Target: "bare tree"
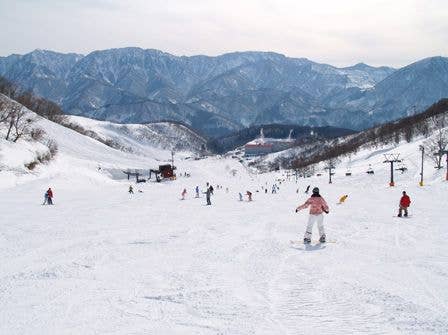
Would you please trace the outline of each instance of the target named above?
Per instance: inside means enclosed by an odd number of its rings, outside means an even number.
[[[17,142],[17,140],[24,136],[29,135],[30,135],[31,131],[31,127],[35,120],[25,108],[20,108],[20,109],[15,115],[15,117],[13,125],[13,142]]]
[[[20,111],[23,107],[16,103],[9,103],[7,107],[7,114],[8,114],[6,119],[4,122],[6,125],[6,129],[7,129],[5,138],[6,140],[10,140],[11,135],[13,134],[13,130],[15,126],[16,120],[17,115],[21,114]]]
[[[62,123],[68,121],[62,110],[56,103],[35,95],[31,92],[27,91],[18,96],[15,100],[25,106],[29,109],[33,111],[37,114],[57,123]]]
[[[436,165],[437,170],[442,168],[442,164],[443,152],[447,150],[448,146],[448,129],[437,129],[436,134],[426,140],[423,144],[425,151],[425,155],[433,161]]]
[[[19,104],[15,103],[10,103],[12,104],[8,104],[8,108],[7,117],[4,122],[6,125],[6,134],[5,139],[15,142],[22,137],[31,133],[31,126],[35,120],[34,120],[29,112]]]
[[[10,110],[7,102],[3,100],[0,100],[0,125],[7,123],[8,117],[9,119]]]
[[[437,170],[442,168],[442,164],[443,152],[447,151],[448,145],[448,129],[446,129],[446,121],[444,116],[437,115],[430,118],[429,122],[431,128],[435,130],[435,134],[427,139],[423,144],[427,157],[431,159],[436,165]]]

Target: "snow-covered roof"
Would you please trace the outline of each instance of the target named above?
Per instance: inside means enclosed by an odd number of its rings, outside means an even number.
[[[295,140],[289,138],[285,139],[267,138],[257,138],[247,143],[246,145],[266,145],[276,143],[291,143]]]

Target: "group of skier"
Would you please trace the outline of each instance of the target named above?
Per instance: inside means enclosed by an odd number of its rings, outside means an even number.
[[[209,185],[209,183],[207,183],[206,191],[202,193],[206,194],[206,197],[207,205],[211,205],[211,195],[213,195],[213,190],[214,192],[213,186]],[[199,186],[196,186],[195,189],[195,198],[199,198],[200,196],[200,191]],[[181,193],[181,200],[185,200],[187,193],[187,191],[185,187]]]
[[[312,195],[302,204],[295,209],[296,213],[309,207],[309,216],[303,240],[305,244],[311,243],[312,232],[314,224],[317,224],[319,235],[319,242],[324,244],[327,240],[324,225],[323,223],[324,219],[323,213],[329,214],[329,207],[324,198],[320,195],[320,191],[318,187],[314,187],[312,190]],[[398,217],[408,217],[408,209],[411,203],[410,197],[407,195],[406,191],[402,191],[402,196],[399,202],[399,206]],[[211,196],[213,195],[214,189],[212,185],[207,182],[206,185],[206,189],[203,193],[206,197],[206,206],[211,205]],[[44,204],[52,204],[53,193],[50,187],[45,194]],[[349,196],[345,194],[339,198],[339,202],[336,204],[343,204]],[[272,185],[271,193],[274,194],[280,189],[276,183]],[[181,191],[181,200],[185,200],[187,193],[186,187]],[[195,197],[200,198],[200,190],[199,186],[195,186]],[[252,192],[246,191],[245,195],[248,197],[248,201],[252,201]],[[239,191],[239,201],[243,201],[243,194]],[[306,188],[305,192],[307,195],[311,187],[309,184]],[[129,188],[129,193],[133,194],[133,189],[131,185]],[[268,190],[267,184],[266,187],[262,187],[266,194]],[[218,185],[217,185],[218,190],[223,187]],[[228,193],[228,188],[226,188],[226,192]],[[296,192],[298,194],[298,188]]]
[[[319,242],[324,244],[327,240],[324,225],[323,223],[324,219],[323,213],[329,214],[329,207],[324,198],[320,195],[320,191],[318,187],[314,187],[312,190],[312,195],[302,204],[298,206],[295,210],[296,213],[309,207],[309,216],[303,240],[305,244],[311,243],[312,232],[314,224],[317,224],[319,235]],[[399,206],[398,217],[408,217],[408,209],[411,203],[410,197],[403,190],[402,196],[399,202]],[[211,196],[213,195],[214,189],[212,185],[207,182],[206,185],[206,189],[203,193],[206,197],[206,206],[211,205]],[[45,194],[44,204],[52,204],[53,193],[50,187]],[[338,204],[343,204],[349,196],[345,194],[339,198]],[[276,183],[272,185],[271,193],[274,194],[280,189]],[[185,200],[187,193],[186,187],[181,191],[181,200]],[[195,197],[200,198],[200,190],[199,186],[195,186]],[[252,201],[252,192],[246,191],[245,195],[248,197],[248,201]],[[243,194],[239,191],[239,201],[243,201]],[[311,186],[309,184],[306,188],[305,193],[308,194]],[[263,188],[266,194],[268,190],[267,184],[266,187],[261,186],[263,191]],[[129,185],[129,193],[133,194],[133,188]],[[223,187],[218,185],[218,189]],[[227,194],[228,192],[228,188],[226,188]],[[296,192],[298,193],[298,188]]]
[[[212,185],[210,185],[207,181],[206,186],[206,190],[202,193],[206,195],[206,205],[211,205],[211,196],[213,195],[214,189]],[[187,190],[188,189],[184,188],[181,193],[181,200],[186,200]],[[252,198],[252,192],[248,191],[247,190],[245,194],[247,197],[247,199],[250,203],[253,199]],[[199,186],[195,186],[195,198],[199,198],[200,196],[200,190]],[[240,191],[239,194],[239,201],[243,201],[243,195]],[[218,185],[215,187],[218,189],[222,189],[222,186]],[[229,188],[226,187],[226,193],[229,193]]]
[[[319,243],[326,243],[326,235],[324,225],[323,223],[324,219],[323,213],[329,214],[329,207],[324,198],[320,195],[320,191],[318,187],[314,187],[312,190],[312,195],[302,204],[296,207],[295,212],[298,212],[309,207],[309,216],[303,240],[305,244],[311,243],[312,232],[314,224],[317,223],[319,235]],[[405,191],[403,191],[399,203],[398,217],[408,217],[408,209],[412,201]],[[53,192],[51,188],[48,188],[44,195],[44,200],[43,205],[53,205]],[[207,181],[206,186],[206,191],[202,193],[206,194],[206,205],[211,205],[211,196],[213,195],[214,189]],[[338,204],[343,204],[349,196],[346,194],[340,197]],[[195,186],[195,197],[199,198],[200,191],[199,186]],[[187,193],[186,187],[184,188],[181,194],[182,200],[185,200]],[[252,192],[246,191],[248,201],[252,201]],[[130,185],[128,191],[130,194],[134,194],[132,185]],[[278,187],[275,183],[272,188],[274,194],[278,188]],[[239,191],[239,201],[243,201],[243,194]],[[308,185],[305,192],[307,194],[310,188],[310,185]]]

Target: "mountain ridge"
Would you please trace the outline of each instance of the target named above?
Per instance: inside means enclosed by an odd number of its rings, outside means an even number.
[[[227,53],[217,56],[196,55],[192,56],[176,56],[159,50],[128,47],[95,51],[86,55],[58,53],[46,50],[36,50],[29,54],[0,57],[0,74],[34,92],[58,103],[66,113],[122,123],[143,123],[169,119],[183,122],[210,136],[220,136],[248,126],[266,123],[292,123],[313,126],[332,126],[356,129],[361,129],[415,112],[448,95],[444,78],[448,71],[446,58],[439,56],[427,58],[419,62],[434,64],[426,69],[421,63],[416,62],[400,69],[383,66],[375,67],[362,63],[340,68],[326,64],[317,63],[305,58],[294,58],[273,52],[248,51]],[[403,96],[396,90],[387,89],[387,85],[397,89],[401,86],[412,87]],[[427,73],[426,88],[417,82],[423,71]],[[393,77],[409,67],[414,75]],[[429,79],[438,74],[444,79],[436,83]]]

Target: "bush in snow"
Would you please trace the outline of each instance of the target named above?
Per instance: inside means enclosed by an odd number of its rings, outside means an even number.
[[[33,170],[38,164],[41,164],[46,163],[52,160],[57,153],[58,151],[58,147],[56,141],[49,139],[47,143],[48,150],[44,153],[37,153],[33,161],[30,162],[25,164],[25,167],[29,169],[29,170]]]
[[[46,133],[45,132],[42,128],[33,128],[31,131],[30,136],[32,140],[37,141],[42,141]]]
[[[50,155],[51,153],[51,158],[52,158],[57,154],[58,150],[58,146],[56,141],[51,139],[49,141],[48,139],[47,145],[49,149]]]

